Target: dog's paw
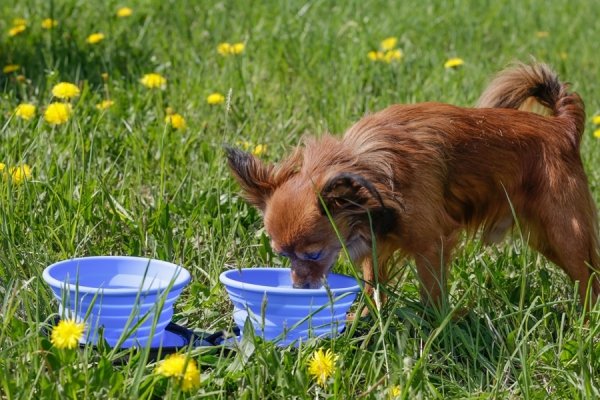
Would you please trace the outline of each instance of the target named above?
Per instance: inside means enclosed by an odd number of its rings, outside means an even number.
[[[353,321],[358,319],[367,317],[369,314],[369,309],[366,307],[364,307],[361,312],[362,313],[358,314],[354,312],[347,313],[346,317],[346,321],[349,323],[353,322]]]

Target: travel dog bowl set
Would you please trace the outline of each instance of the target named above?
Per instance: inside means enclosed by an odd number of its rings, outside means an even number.
[[[189,330],[172,323],[173,305],[191,279],[189,272],[183,267],[165,261],[139,257],[115,256],[98,256],[77,258],[58,262],[47,267],[42,275],[58,300],[60,317],[85,322],[86,328],[81,344],[97,344],[100,336],[112,347],[126,348],[130,347],[175,348],[186,347],[192,340],[197,347],[223,344],[222,337],[218,334],[198,337]],[[354,278],[330,273],[321,289],[292,289],[289,268],[247,268],[224,271],[220,277],[234,305],[233,318],[238,328],[233,331],[238,333],[249,318],[257,336],[284,346],[297,343],[310,337],[330,337],[336,335],[345,328],[346,314],[361,289]]]

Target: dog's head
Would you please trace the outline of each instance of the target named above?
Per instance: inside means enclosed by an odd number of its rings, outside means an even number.
[[[252,155],[233,148],[226,148],[229,166],[242,188],[246,200],[262,212],[266,231],[270,238],[272,249],[279,254],[290,259],[294,288],[318,288],[336,260],[342,247],[340,239],[345,243],[350,255],[354,260],[364,257],[370,250],[371,227],[377,229],[386,229],[386,225],[393,224],[390,210],[386,208],[378,191],[368,180],[357,174],[324,170],[310,177],[291,164],[276,167],[262,162]]]

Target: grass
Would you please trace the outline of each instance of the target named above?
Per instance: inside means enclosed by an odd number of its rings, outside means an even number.
[[[52,262],[76,256],[119,254],[150,256],[183,264],[194,276],[175,309],[177,323],[207,331],[231,328],[231,307],[217,277],[226,267],[282,264],[269,248],[258,213],[243,202],[225,166],[222,145],[243,142],[268,145],[263,157],[275,162],[306,134],[341,133],[361,116],[391,104],[434,100],[468,106],[474,103],[492,74],[513,60],[528,60],[531,55],[552,65],[585,99],[589,116],[600,112],[595,84],[600,80],[595,39],[600,33],[595,7],[589,1],[522,2],[412,1],[202,2],[166,0],[129,1],[133,16],[121,20],[114,15],[121,2],[27,1],[0,4],[0,66],[20,64],[20,71],[0,75],[0,161],[8,166],[31,165],[32,179],[15,185],[6,177],[0,187],[0,398],[58,398],[361,398],[388,399],[399,389],[397,398],[448,399],[592,399],[600,397],[600,310],[597,306],[586,323],[574,296],[576,289],[559,269],[528,249],[518,234],[499,247],[483,248],[476,241],[463,244],[452,265],[449,307],[439,314],[419,305],[413,264],[403,261],[393,284],[380,288],[389,294],[389,303],[368,318],[351,324],[347,333],[333,340],[310,341],[298,349],[285,349],[248,337],[240,350],[225,355],[218,349],[191,350],[202,371],[202,387],[184,394],[176,383],[157,376],[147,354],[87,348],[80,351],[57,350],[44,335],[58,308],[40,274]],[[51,99],[50,88],[59,81],[75,82],[83,89],[68,123],[52,127],[40,116]],[[338,356],[336,372],[325,387],[318,387],[307,370],[308,359],[317,348],[331,348]],[[599,146],[590,120],[581,148],[594,197],[600,199]],[[366,55],[388,36],[396,36],[404,59],[393,64],[371,62]],[[149,90],[139,83],[142,74],[156,71],[169,79],[165,90]],[[186,117],[188,128],[182,132],[164,125],[167,106]],[[38,115],[28,122],[16,118],[12,110],[22,101],[38,105]],[[223,41],[246,43],[244,54],[222,58],[215,49]],[[16,17],[28,19],[28,29],[13,38],[6,35]],[[216,91],[228,97],[225,104],[209,106],[205,97]],[[444,61],[455,56],[466,60],[461,69],[445,70]],[[51,32],[42,30],[39,23],[48,16],[60,22]],[[103,32],[107,38],[93,46],[84,41],[92,32]],[[102,113],[94,106],[107,97],[116,104]],[[342,260],[335,270],[351,274],[351,266]],[[462,319],[452,318],[460,310],[469,310]]]

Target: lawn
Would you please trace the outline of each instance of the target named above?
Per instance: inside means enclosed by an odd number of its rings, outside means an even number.
[[[187,327],[209,332],[232,329],[231,304],[217,277],[225,268],[287,264],[270,250],[259,214],[244,202],[224,163],[224,143],[248,149],[268,161],[277,161],[306,135],[340,134],[361,116],[395,103],[437,101],[472,106],[493,74],[514,60],[549,62],[586,102],[588,120],[581,150],[595,200],[600,203],[599,146],[592,117],[600,112],[598,39],[600,32],[597,7],[590,1],[359,1],[128,1],[26,0],[0,4],[0,184],[0,399],[164,398],[262,399],[266,398],[405,399],[600,399],[600,306],[595,307],[586,321],[575,296],[576,288],[558,268],[529,249],[518,231],[501,246],[485,248],[477,240],[463,242],[452,265],[449,307],[437,312],[420,306],[413,263],[401,260],[394,283],[380,289],[388,293],[389,302],[333,340],[309,341],[298,348],[281,348],[248,336],[237,350],[226,352],[219,348],[192,349],[188,354],[200,370],[200,384],[186,389],[179,380],[160,375],[160,366],[143,351],[118,351],[107,348],[59,349],[46,337],[58,308],[40,274],[48,264],[71,257],[93,255],[140,255],[180,263],[192,273],[192,281],[177,304],[174,320]],[[331,350],[337,358],[332,376],[320,385],[308,371],[309,360],[318,349]],[[74,83],[80,92],[69,100],[53,95],[52,88],[60,82]],[[377,56],[384,38],[397,37],[393,54]],[[342,258],[334,270],[353,275],[351,264]],[[446,61],[458,56],[465,64],[445,69]],[[131,7],[131,16],[117,16],[117,9]],[[159,74],[165,81],[142,79],[149,73]],[[37,107],[18,109],[22,102]]]

